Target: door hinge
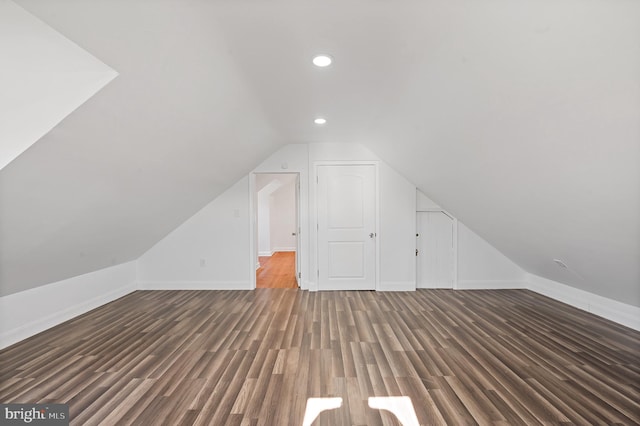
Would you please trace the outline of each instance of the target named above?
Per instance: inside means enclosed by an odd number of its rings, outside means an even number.
[[[419,250],[417,249],[416,248],[415,255],[418,256]]]
[[[319,277],[319,271],[318,269],[317,273],[318,279]]]
[[[298,273],[298,278],[301,279],[301,272]]]

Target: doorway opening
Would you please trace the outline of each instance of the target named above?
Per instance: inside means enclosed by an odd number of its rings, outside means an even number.
[[[256,288],[299,288],[300,267],[299,252],[299,173],[255,173],[255,216],[254,257],[256,261]]]

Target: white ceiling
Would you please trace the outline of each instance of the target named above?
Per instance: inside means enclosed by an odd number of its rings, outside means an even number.
[[[14,3],[7,1],[0,1],[0,80],[1,84],[0,113],[0,170],[49,131],[71,112],[117,76],[116,72],[61,35]]]
[[[318,1],[209,1],[21,0],[17,3],[118,72],[117,78],[0,173],[2,188],[2,292],[6,294],[135,258],[282,144],[294,142],[358,142],[376,152],[427,194],[528,271],[631,304],[640,304],[640,1],[548,0]],[[332,53],[336,62],[328,69],[315,69],[309,60],[318,51]],[[329,124],[321,128],[311,123],[316,115],[326,116]],[[573,272],[558,268],[553,259],[561,258]]]

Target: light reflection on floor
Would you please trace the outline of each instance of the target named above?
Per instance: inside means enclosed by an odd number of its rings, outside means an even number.
[[[330,398],[308,398],[303,421],[303,426],[310,426],[322,411],[330,410],[338,408],[342,406],[342,398],[338,397],[334,397]]]
[[[400,422],[404,426],[420,426],[411,400],[408,396],[392,397],[368,397],[368,404],[370,408],[375,409],[388,411],[394,415]],[[303,426],[311,426],[315,420],[323,411],[337,409],[342,406],[342,398],[338,397],[331,397],[323,398],[308,398],[303,421]]]

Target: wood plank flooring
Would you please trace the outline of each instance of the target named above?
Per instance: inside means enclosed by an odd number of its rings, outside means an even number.
[[[342,408],[321,413],[315,425],[398,425],[392,414],[367,407],[369,396],[410,396],[421,425],[526,424],[640,424],[640,333],[525,290],[476,291],[422,290],[412,293],[342,292],[310,292],[286,289],[259,289],[250,291],[138,291],[0,352],[0,402],[69,403],[72,424],[215,425],[301,425],[308,397],[342,397]]]
[[[259,257],[260,267],[256,272],[256,288],[298,288],[298,284],[295,275],[295,252],[276,252],[271,256],[264,256]]]

